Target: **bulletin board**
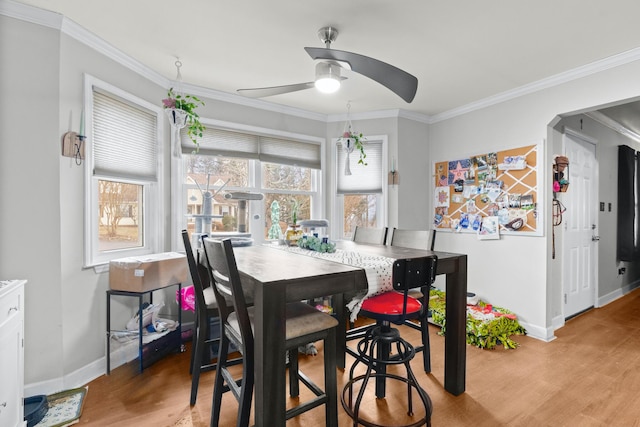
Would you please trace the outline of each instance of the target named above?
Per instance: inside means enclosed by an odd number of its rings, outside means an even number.
[[[537,144],[502,151],[492,152],[454,159],[435,163],[434,218],[434,226],[437,230],[467,233],[477,233],[480,239],[498,239],[500,234],[527,235],[542,235],[540,216],[541,205],[538,196],[541,175],[537,169],[540,164],[541,145]]]

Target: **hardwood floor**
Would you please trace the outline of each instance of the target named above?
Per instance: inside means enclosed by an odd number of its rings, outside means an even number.
[[[640,290],[636,290],[603,308],[592,310],[568,321],[564,327],[556,331],[556,339],[548,344],[528,337],[515,337],[520,346],[517,350],[483,350],[467,346],[467,392],[459,396],[453,396],[443,390],[443,337],[439,336],[435,327],[430,328],[433,373],[425,374],[420,368],[420,358],[416,357],[412,365],[419,380],[433,401],[432,425],[436,427],[477,426],[640,426]],[[133,363],[116,369],[109,376],[103,376],[91,382],[79,424],[99,426],[173,426],[182,419],[181,426],[209,426],[214,371],[202,374],[197,404],[190,408],[189,352],[168,356],[138,375]],[[366,408],[367,414],[379,413],[376,422],[397,421],[404,412],[394,408],[389,415],[386,405],[393,406],[393,396],[405,394],[404,386],[388,390],[388,401],[373,402]],[[324,426],[324,411],[321,407],[290,420],[287,425],[297,427]],[[300,367],[322,385],[322,358],[308,356],[301,358]],[[224,398],[221,426],[235,426],[236,402],[228,392]],[[402,334],[414,342],[418,342],[418,332],[403,327]],[[339,404],[340,426],[350,426],[350,420]],[[338,372],[338,384],[341,391],[348,375],[348,370]]]

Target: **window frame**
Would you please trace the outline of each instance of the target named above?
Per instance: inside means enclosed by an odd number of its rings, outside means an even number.
[[[320,145],[320,154],[321,168],[312,173],[312,191],[287,191],[262,188],[262,175],[261,160],[249,158],[249,181],[247,187],[237,190],[262,193],[277,193],[306,194],[311,193],[312,205],[311,215],[315,218],[325,218],[326,204],[322,186],[326,152],[326,139],[314,136],[278,130],[207,118],[201,116],[201,122],[204,126],[234,132],[248,133],[261,136],[287,139]],[[172,230],[179,230],[171,234],[173,250],[183,250],[180,230],[186,229],[187,221],[186,203],[185,162],[182,156],[178,158],[171,155],[172,185],[172,199],[181,202],[172,204]],[[248,217],[249,231],[254,240],[254,244],[260,244],[266,241],[262,231],[266,222],[266,208],[264,200],[248,201]],[[259,222],[263,224],[260,228],[260,235],[256,234],[256,227]],[[227,189],[235,189],[235,186]],[[254,217],[259,214],[258,218]]]
[[[344,172],[344,165],[338,165],[338,140],[341,138],[333,138],[331,141],[331,163],[332,167],[331,174],[331,195],[333,202],[331,222],[333,225],[331,228],[331,239],[338,240],[347,240],[344,236],[344,194],[338,194],[338,174]],[[378,227],[386,227],[388,219],[388,185],[386,185],[386,177],[388,173],[388,139],[387,135],[374,135],[368,136],[364,135],[363,140],[364,148],[366,153],[367,144],[378,143],[382,144],[381,149],[381,181],[382,179],[381,193],[361,193],[364,194],[372,194],[376,196],[376,212]],[[352,155],[358,155],[355,151]],[[356,172],[352,167],[352,173]]]
[[[164,134],[164,121],[161,107],[144,100],[115,86],[98,79],[85,73],[84,78],[84,105],[86,129],[84,173],[85,188],[84,231],[84,268],[93,267],[97,272],[105,271],[109,262],[114,259],[160,252],[164,245],[164,234],[163,230],[164,206],[162,199],[164,184]],[[138,178],[126,178],[104,174],[94,174],[94,158],[91,143],[86,143],[93,140],[93,122],[94,88],[134,107],[156,116],[156,125],[157,175],[155,181]],[[142,185],[142,202],[143,208],[141,229],[142,235],[142,247],[119,249],[99,252],[98,213],[99,206],[98,180],[108,180],[131,184]]]

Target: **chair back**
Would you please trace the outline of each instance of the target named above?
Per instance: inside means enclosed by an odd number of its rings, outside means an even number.
[[[188,264],[194,288],[196,300],[196,308],[198,316],[204,316],[203,319],[207,317],[207,305],[205,301],[204,294],[205,281],[202,280],[194,254],[187,230],[182,230],[182,236]]]
[[[436,275],[437,265],[437,255],[410,259],[399,259],[394,262],[392,273],[393,280],[392,285],[395,290],[406,292],[410,289],[421,287],[427,287],[434,283]]]
[[[435,230],[420,230],[398,229],[393,228],[391,236],[390,245],[415,249],[434,250],[435,236]]]
[[[209,275],[221,316],[221,322],[226,322],[229,316],[230,311],[225,302],[228,297],[232,300],[241,335],[239,343],[242,347],[241,351],[253,360],[254,342],[250,319],[242,286],[231,241],[229,238],[221,240],[207,237],[203,238],[203,247],[208,267]]]
[[[392,321],[399,324],[405,321],[407,318],[408,291],[415,288],[428,289],[434,282],[436,277],[437,261],[437,256],[431,254],[431,256],[409,259],[399,259],[394,262],[392,273],[393,277],[392,285],[395,290],[403,293],[403,310],[401,316],[397,316]],[[423,297],[422,311],[425,313],[428,307],[429,298]]]
[[[386,238],[388,229],[387,227],[377,228],[371,228],[356,226],[354,231],[352,240],[357,243],[372,244],[384,245],[386,242]]]

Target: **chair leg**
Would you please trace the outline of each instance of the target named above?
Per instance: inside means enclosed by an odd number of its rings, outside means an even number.
[[[193,371],[195,355],[194,349],[196,348],[197,336],[197,329],[198,321],[197,310],[195,314],[194,325],[192,331],[192,351],[191,355],[189,373],[193,375]]]
[[[254,365],[253,360],[248,360],[245,356],[243,364],[243,372],[241,389],[239,401],[238,417],[236,427],[249,427],[249,419],[251,411],[252,402],[252,398],[254,390]]]
[[[213,391],[212,405],[210,425],[212,427],[218,427],[221,408],[221,402],[224,389],[224,383],[223,370],[226,369],[227,356],[229,343],[228,339],[221,337],[219,347],[219,355],[216,372]]]
[[[428,327],[428,320],[426,314],[425,317],[420,319],[421,331],[423,349],[422,349],[424,370],[427,374],[431,372],[430,353],[430,341]]]
[[[202,326],[198,324],[195,331],[195,347],[192,347],[192,380],[190,402],[191,406],[195,405],[197,397],[201,368],[203,361],[204,352],[208,346],[206,344],[206,338],[205,334],[206,332]]]
[[[298,348],[288,350],[289,366],[289,375],[290,397],[299,397],[299,375],[298,352]]]

